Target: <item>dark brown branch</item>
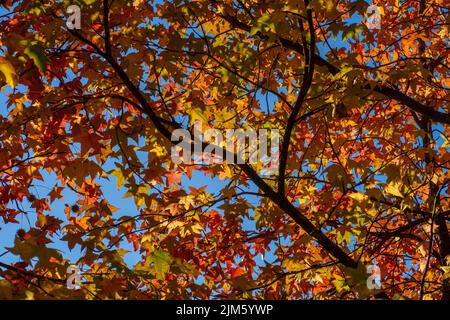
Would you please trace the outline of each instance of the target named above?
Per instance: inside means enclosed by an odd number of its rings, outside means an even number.
[[[60,284],[66,284],[66,279],[61,279],[49,277],[33,273],[34,272],[27,271],[13,266],[0,262],[0,267],[14,272],[23,275],[33,278],[34,278],[51,281]]]
[[[331,240],[305,216],[299,212],[297,208],[284,196],[277,193],[259,176],[248,163],[238,165],[241,169],[256,185],[260,189],[276,204],[297,223],[310,235],[315,238],[322,247],[331,255],[344,265],[353,268],[357,268],[357,262],[351,258],[349,254]],[[75,31],[69,30],[70,33],[82,42],[90,46],[102,57],[107,61],[132,94],[141,105],[144,111],[149,117],[151,121],[159,132],[168,140],[173,143],[172,138],[172,132],[161,123],[150,104],[141,92],[138,87],[134,85],[125,72],[112,56],[104,52],[96,45]],[[207,144],[203,142],[205,148]]]
[[[315,35],[311,9],[307,10],[309,32],[310,34],[311,42],[309,46],[309,50],[306,50],[307,43],[304,38],[305,60],[305,67],[304,78],[299,95],[288,120],[282,143],[280,160],[278,184],[278,192],[284,196],[285,190],[285,184],[286,168],[292,132],[296,123],[297,118],[310,87],[311,86],[314,73],[315,55]],[[308,0],[304,1],[307,7]],[[300,27],[303,22],[299,20]]]
[[[103,0],[103,10],[104,20],[105,44],[105,50],[108,55],[111,55],[110,33],[109,20],[109,13],[108,0]]]
[[[386,86],[387,85],[377,84],[372,88],[370,84],[366,84],[361,89],[373,90],[373,92],[381,94],[389,98],[393,99],[406,106],[410,109],[425,116],[434,121],[442,123],[450,124],[450,116],[449,114],[437,111],[413,99],[397,89]],[[305,49],[302,44],[282,37],[277,37],[278,40],[283,47],[290,49],[302,55]],[[251,26],[230,15],[222,14],[220,17],[227,21],[233,26],[247,32],[251,32]],[[317,66],[325,67],[332,75],[338,74],[341,70],[317,54],[313,55]],[[268,37],[259,32],[256,35],[262,39],[268,39]]]

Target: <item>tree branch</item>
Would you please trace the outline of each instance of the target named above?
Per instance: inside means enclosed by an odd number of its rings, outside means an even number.
[[[434,110],[408,96],[404,93],[394,88],[389,87],[385,85],[378,84],[373,87],[368,83],[361,88],[363,89],[370,90],[383,95],[388,98],[393,99],[412,110],[426,116],[432,120],[441,123],[450,124],[450,114],[445,113]],[[292,40],[277,36],[278,40],[283,47],[290,49],[302,55],[304,54],[305,50],[304,46],[301,44]],[[228,14],[217,14],[221,17],[235,27],[247,32],[251,32],[251,26]],[[338,74],[341,70],[317,54],[314,54],[314,57],[316,65],[326,68],[333,75]],[[267,40],[269,37],[259,32],[255,34],[260,38]]]
[[[301,89],[296,102],[289,117],[283,138],[280,161],[278,184],[278,193],[285,195],[285,182],[286,168],[292,132],[296,123],[296,118],[300,111],[306,96],[312,83],[314,73],[315,55],[315,38],[314,27],[312,17],[312,10],[308,8],[307,12],[309,32],[310,34],[311,42],[309,46],[309,50],[305,51],[305,67],[304,78]],[[306,40],[302,36],[305,50],[306,49],[307,45]],[[300,27],[303,29],[301,20],[299,20]],[[308,6],[308,0],[306,0],[304,5]]]
[[[260,189],[289,216],[298,224],[310,235],[317,240],[320,245],[331,255],[344,265],[353,268],[357,268],[357,262],[353,259],[345,251],[332,241],[305,216],[299,212],[297,208],[284,196],[282,196],[273,190],[254,170],[248,163],[238,165],[241,169],[256,185]],[[166,139],[172,143],[172,132],[161,123],[151,106],[138,87],[134,85],[126,73],[111,55],[104,52],[97,46],[74,30],[69,30],[69,32],[82,42],[90,46],[102,57],[107,61],[132,94],[141,105],[143,109],[157,129]],[[203,148],[209,144],[202,142]],[[237,155],[233,154],[233,158],[236,159]],[[224,153],[230,153],[228,150]]]

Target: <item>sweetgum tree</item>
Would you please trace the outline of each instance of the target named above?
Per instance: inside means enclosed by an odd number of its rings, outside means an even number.
[[[262,0],[128,1],[121,0],[5,1],[0,20],[0,82],[6,101],[0,110],[0,215],[3,227],[17,232],[3,232],[4,243],[0,267],[0,297],[5,298],[167,299],[180,298],[330,299],[375,298],[450,299],[449,170],[450,79],[449,18],[446,0],[373,0],[381,16],[381,29],[369,29],[366,22],[368,3],[362,0]],[[264,174],[264,163],[173,163],[171,133],[180,128],[191,130],[196,120],[206,129],[276,129],[280,131],[279,167],[274,175]],[[125,212],[109,203],[107,183],[114,183],[136,208]],[[67,267],[74,262],[85,269],[80,290],[66,289]],[[81,10],[81,30],[66,27],[68,6],[77,4]],[[368,289],[366,268],[375,265],[381,269],[381,289]],[[130,249],[141,258],[135,266],[125,258]],[[193,181],[200,176],[206,186],[194,187]],[[76,261],[68,258],[69,249],[77,253]]]

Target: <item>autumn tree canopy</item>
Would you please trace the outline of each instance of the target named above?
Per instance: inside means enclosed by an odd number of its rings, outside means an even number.
[[[0,263],[0,294],[1,298],[171,299],[190,298],[319,299],[450,299],[450,171],[450,106],[449,8],[445,0],[390,0],[369,2],[344,0],[114,0],[14,1],[0,1],[0,84],[5,103],[0,106],[0,225],[2,236]],[[276,171],[267,175],[264,163],[175,163],[172,158],[174,129],[193,131],[194,122],[202,124],[202,129],[278,130],[280,141]],[[107,188],[112,183],[136,209],[125,212],[109,203]],[[84,268],[80,290],[66,288],[67,268],[74,264]],[[381,289],[369,289],[366,284],[370,265],[381,268]],[[81,13],[81,29],[67,27],[68,6],[77,4]],[[381,28],[368,28],[368,5],[379,7]],[[141,257],[137,265],[128,263],[126,256],[130,250]],[[191,184],[199,177],[203,186]],[[74,261],[68,252],[79,252]]]

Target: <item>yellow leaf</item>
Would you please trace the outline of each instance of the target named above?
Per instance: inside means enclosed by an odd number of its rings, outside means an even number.
[[[351,194],[350,193],[349,197],[359,202],[363,202],[367,201],[368,198],[367,195],[364,194],[360,192],[355,193]]]
[[[0,57],[0,72],[4,75],[6,82],[10,87],[14,88],[18,83],[18,77],[13,66],[6,58],[2,57]]]
[[[450,266],[443,266],[440,268],[444,271],[443,278],[444,279],[450,278]]]
[[[118,168],[114,170],[109,174],[116,177],[116,181],[117,187],[119,190],[123,185],[125,181],[125,178],[123,172],[120,168]]]
[[[202,123],[208,123],[208,121],[203,112],[200,108],[196,108],[192,109],[192,110],[190,114],[191,118],[190,124],[194,124],[196,120],[198,120]]]
[[[35,294],[31,291],[27,290],[25,292],[25,300],[35,300],[34,295]]]
[[[223,166],[224,171],[222,175],[221,173],[221,179],[224,178],[223,175],[228,178],[232,178],[233,177],[233,173],[229,165],[226,164],[224,165]]]
[[[389,184],[388,184],[386,188],[385,187],[385,192],[392,195],[402,198],[404,197],[400,189],[401,189],[401,185],[399,183],[395,183],[393,182]]]

